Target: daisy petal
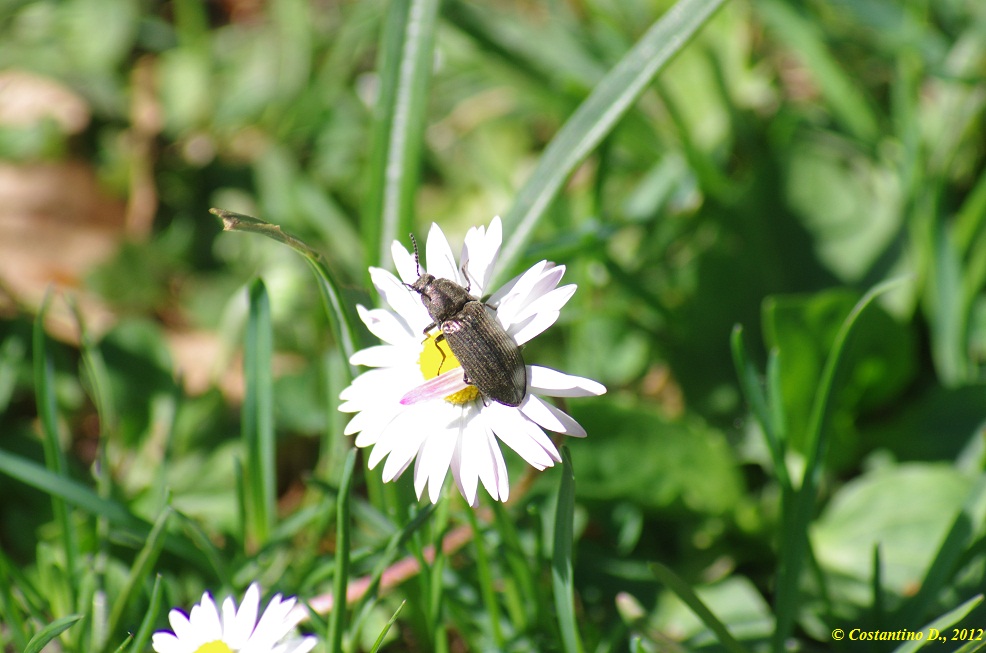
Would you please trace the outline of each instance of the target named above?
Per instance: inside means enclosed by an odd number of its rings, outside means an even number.
[[[179,610],[174,609],[169,612],[169,622],[176,637],[182,641],[190,641],[197,638],[197,633],[190,622],[189,617]]]
[[[518,345],[522,345],[529,341],[550,327],[558,318],[560,314],[558,311],[544,311],[532,316],[525,321],[513,324],[511,327],[505,329]]]
[[[409,405],[432,399],[439,399],[464,389],[469,386],[464,382],[464,375],[461,368],[455,367],[421,384],[406,393],[400,400],[400,404]]]
[[[602,384],[587,378],[566,374],[553,369],[531,364],[528,368],[528,381],[530,392],[536,394],[557,397],[573,397],[596,396],[604,394],[607,390]]]
[[[497,437],[530,464],[540,470],[553,466],[555,457],[560,458],[554,449],[554,457],[528,433],[528,425],[532,423],[525,418],[519,410],[495,403],[486,407],[484,412],[488,417],[488,423]]]
[[[463,285],[451,248],[441,228],[437,224],[432,223],[427,239],[426,248],[427,272],[438,278],[445,278]]]
[[[156,653],[186,653],[187,649],[174,634],[164,631],[159,631],[152,634],[152,647]]]
[[[419,265],[415,262],[414,258],[400,242],[395,240],[392,244],[391,249],[392,257],[397,271],[401,281],[407,284],[412,284],[420,277],[419,269]]]
[[[369,268],[371,280],[383,299],[396,313],[395,317],[407,324],[407,331],[411,333],[421,333],[431,321],[417,294],[405,286],[389,271],[379,268]]]
[[[488,231],[481,226],[470,229],[466,234],[460,259],[461,265],[466,271],[472,294],[481,297],[485,294],[492,277],[495,265],[502,242],[502,225],[498,216],[491,221]]]
[[[418,477],[421,470],[427,475],[428,483],[429,497],[433,504],[437,503],[441,495],[441,490],[448,472],[456,442],[460,435],[462,427],[461,418],[453,424],[426,439],[422,446],[422,450],[418,460],[422,463],[422,470],[415,468],[415,484],[420,496]]]
[[[541,426],[551,431],[577,437],[586,437],[586,432],[576,421],[564,412],[545,402],[536,396],[529,394],[520,410],[529,418]]]
[[[392,345],[379,345],[366,348],[356,352],[350,358],[349,362],[354,365],[369,367],[387,367],[392,366],[397,362],[404,362],[402,358],[408,358],[409,350],[405,347],[399,347]],[[414,362],[413,359],[405,362]]]
[[[412,337],[417,337],[411,330],[406,321],[398,317],[393,313],[384,309],[367,309],[357,304],[357,311],[360,318],[371,333],[387,344],[398,346],[407,344]]]

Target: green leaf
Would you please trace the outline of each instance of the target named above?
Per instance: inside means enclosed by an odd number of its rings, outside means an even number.
[[[640,39],[598,84],[547,146],[530,177],[518,193],[514,204],[504,218],[504,232],[510,234],[501,251],[498,266],[499,272],[509,271],[516,265],[535,227],[568,177],[611,131],[652,80],[690,40],[722,4],[725,0],[678,0]]]
[[[329,617],[329,627],[327,640],[331,653],[342,652],[342,639],[348,606],[346,601],[348,580],[351,531],[350,518],[350,497],[357,450],[353,447],[347,455],[340,482],[336,513],[337,522],[335,566],[333,588],[333,596],[337,598]]]
[[[33,326],[33,347],[35,392],[37,409],[41,424],[45,461],[47,469],[61,481],[69,482],[66,476],[66,462],[59,435],[57,408],[54,386],[54,365],[49,352],[44,327],[51,296],[47,291]],[[74,525],[64,497],[51,492],[51,498],[55,520],[60,529],[66,566],[71,582],[67,585],[74,602],[77,590],[76,583],[78,578],[76,562],[80,556],[79,547]]]
[[[809,421],[816,395],[815,388],[836,336],[857,300],[856,293],[844,290],[831,290],[804,296],[773,296],[763,303],[765,346],[778,352],[781,396],[775,399],[782,401],[786,419],[787,447],[806,454]],[[853,346],[847,353],[847,378],[834,390],[832,407],[833,415],[832,447],[829,462],[838,468],[842,461],[854,461],[859,439],[853,417],[859,410],[883,404],[906,387],[916,372],[917,353],[914,334],[908,325],[900,324],[877,305],[859,317],[853,333]]]
[[[691,586],[666,566],[659,563],[652,562],[650,568],[659,581],[671,590],[688,608],[714,635],[723,648],[731,653],[745,653],[745,649],[735,638],[723,622],[707,605]],[[767,606],[752,585],[738,578],[720,584],[712,588],[704,588],[707,596],[736,612],[743,614],[743,618],[752,622],[764,622],[768,613]],[[674,626],[680,630],[685,629],[679,614]],[[734,623],[736,619],[729,619],[730,623]]]
[[[801,570],[810,557],[808,537],[808,527],[814,515],[817,489],[821,481],[825,452],[830,440],[835,410],[834,393],[844,384],[848,374],[851,360],[847,354],[851,337],[856,335],[856,329],[865,310],[872,305],[877,297],[901,283],[902,279],[898,278],[878,285],[868,291],[855,305],[836,335],[817,383],[811,414],[806,431],[806,458],[803,476],[795,491],[784,496],[775,606],[777,625],[773,639],[773,648],[778,653],[784,650],[799,612],[801,596]]]
[[[130,649],[131,653],[140,653],[146,649],[147,643],[149,641],[162,605],[163,589],[162,579],[160,575],[156,575],[155,577],[147,610],[139,628],[134,638]]]
[[[583,499],[631,501],[647,509],[656,509],[674,513],[724,514],[734,508],[742,495],[742,481],[734,454],[722,432],[702,424],[699,420],[669,420],[650,408],[608,400],[594,402],[590,408],[577,404],[571,405],[573,415],[591,435],[573,448],[572,457],[579,470],[578,495]]]
[[[274,438],[273,372],[272,368],[273,346],[269,298],[262,280],[256,279],[249,288],[249,304],[244,349],[245,394],[241,411],[243,444],[246,453],[245,495],[248,514],[248,533],[255,544],[262,545],[267,542],[273,529],[276,512],[276,448]]]
[[[561,483],[558,494],[553,531],[552,570],[552,583],[555,607],[564,650],[568,653],[582,653],[583,647],[578,625],[579,621],[575,607],[575,592],[572,561],[574,541],[575,477],[570,454],[567,447],[563,447],[561,452],[563,461]]]
[[[913,640],[906,642],[893,651],[896,653],[912,653],[920,649],[926,644],[933,642],[938,646],[942,640],[936,638],[931,631],[937,631],[940,637],[946,636],[941,632],[957,623],[983,602],[984,596],[980,594],[975,596],[922,627],[921,631],[930,634],[927,638],[917,641]],[[976,644],[971,650],[977,650],[981,646],[981,642],[971,642],[959,650],[966,650],[969,645]]]
[[[383,643],[386,636],[390,629],[396,621],[407,602],[406,600],[403,600],[375,641],[373,645],[370,649],[369,653],[375,653]]]
[[[816,19],[801,14],[793,5],[777,0],[758,0],[757,5],[760,16],[776,37],[798,54],[802,62],[810,71],[836,116],[854,136],[866,143],[874,143],[879,132],[877,117],[873,108],[850,74],[844,70],[825,42],[825,36]]]
[[[147,522],[131,513],[124,505],[116,501],[101,497],[88,487],[70,479],[54,474],[40,465],[16,455],[0,450],[0,472],[18,480],[47,494],[54,496],[95,516],[105,517],[111,524],[126,531],[141,540],[145,540],[152,527]],[[188,561],[194,561],[198,559],[194,548],[178,538],[168,537],[165,545],[168,550],[181,556]]]
[[[869,578],[872,573],[872,550],[879,545],[882,565],[881,582],[882,589],[903,596],[920,586],[926,572],[943,542],[957,511],[969,494],[972,484],[967,476],[957,473],[953,465],[908,463],[869,472],[848,483],[836,493],[811,530],[812,549],[821,567],[834,576],[858,580],[858,585],[844,589],[851,594],[842,598],[862,606],[869,600]],[[921,618],[922,614],[911,614],[915,618]]]
[[[413,223],[413,204],[418,185],[422,144],[424,131],[439,1],[435,0],[393,0],[388,6],[378,65],[380,76],[380,89],[374,117],[373,144],[369,170],[369,184],[365,194],[366,202],[362,217],[362,231],[369,264],[379,266],[390,259],[390,244],[411,230]]]
[[[305,257],[316,276],[326,312],[338,343],[348,361],[356,351],[356,341],[353,329],[353,319],[347,304],[343,302],[339,284],[324,262],[320,254],[300,240],[282,230],[279,226],[254,217],[213,207],[209,212],[220,218],[226,231],[241,231],[259,233],[296,250]],[[350,376],[355,376],[354,367],[349,365]]]
[[[56,620],[49,624],[40,631],[29,641],[23,653],[40,653],[47,644],[85,616],[77,613]]]

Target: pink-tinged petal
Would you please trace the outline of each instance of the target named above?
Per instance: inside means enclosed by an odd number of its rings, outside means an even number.
[[[437,224],[432,223],[427,239],[426,250],[427,271],[437,278],[445,278],[461,284],[460,274],[450,246],[441,228]]]
[[[575,397],[596,396],[604,394],[606,390],[605,386],[593,380],[583,377],[566,374],[550,368],[530,364],[528,368],[528,385],[531,393],[541,395],[557,397]]]
[[[540,470],[553,466],[554,462],[553,458],[558,456],[556,449],[553,456],[540,445],[529,433],[529,422],[518,409],[507,407],[497,403],[493,403],[484,408],[483,414],[487,419],[487,423],[499,439],[512,449],[531,465]]]
[[[413,284],[419,277],[418,266],[415,262],[414,258],[400,242],[395,240],[392,244],[391,248],[391,252],[395,267],[402,282],[408,284]]]
[[[525,415],[541,426],[551,431],[577,437],[586,437],[586,432],[574,419],[562,411],[542,400],[537,396],[529,394],[524,403],[520,408]]]
[[[468,386],[464,381],[464,375],[461,368],[453,368],[415,387],[406,393],[400,400],[401,405],[410,405],[434,399],[441,399],[456,392],[463,390]]]
[[[371,333],[385,343],[396,346],[407,345],[412,339],[419,336],[413,332],[406,321],[387,309],[367,309],[357,304],[357,311],[360,318]]]

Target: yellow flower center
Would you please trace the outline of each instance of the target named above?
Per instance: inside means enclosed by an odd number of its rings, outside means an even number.
[[[232,649],[224,642],[220,640],[215,640],[206,643],[197,648],[193,653],[232,653]]]
[[[422,350],[418,360],[420,369],[425,380],[429,380],[451,369],[461,367],[460,363],[452,352],[444,337],[441,341],[435,340],[440,333],[436,331],[428,335],[422,346]],[[445,401],[459,405],[468,403],[478,398],[480,394],[476,386],[470,385],[464,389],[456,392],[445,397]]]

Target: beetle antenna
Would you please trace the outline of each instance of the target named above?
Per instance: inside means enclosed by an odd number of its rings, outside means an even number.
[[[420,269],[419,256],[418,249],[414,235],[410,232],[409,236],[411,240],[413,248],[414,258],[416,265],[416,271],[418,276],[421,277]]]

